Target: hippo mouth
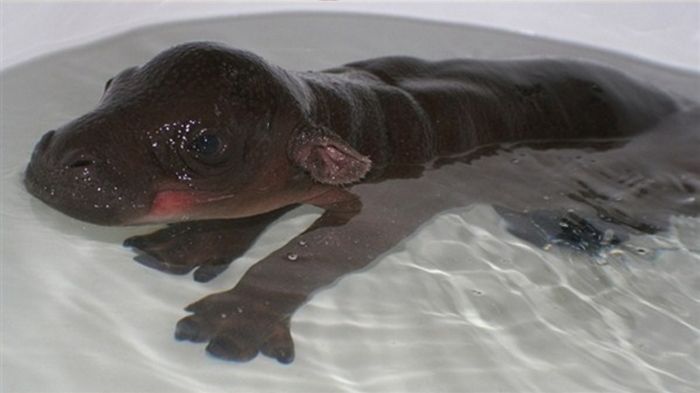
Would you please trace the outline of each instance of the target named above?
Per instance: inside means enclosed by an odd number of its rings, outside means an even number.
[[[188,220],[193,219],[192,215],[196,208],[206,204],[211,199],[202,193],[189,190],[161,190],[156,192],[150,204],[149,210],[141,217],[136,220],[137,223],[148,224]]]
[[[62,177],[56,173],[37,170],[31,162],[25,171],[24,182],[26,190],[35,197],[45,204],[73,218],[94,224],[107,226],[128,225],[133,222],[134,218],[144,214],[148,208],[148,204],[139,201],[132,197],[127,199],[126,193],[115,186],[105,184],[88,188],[71,184],[63,184],[55,179]]]
[[[194,219],[202,215],[210,203],[232,197],[192,189],[179,184],[166,183],[155,186],[123,181],[117,182],[105,173],[93,173],[86,175],[78,168],[48,168],[41,162],[31,160],[25,171],[24,184],[29,193],[47,205],[73,218],[94,224],[108,226],[116,226],[154,224]]]
[[[162,223],[189,219],[191,214],[198,207],[219,199],[203,193],[190,190],[162,190],[154,192],[146,192],[142,191],[135,197],[133,192],[128,192],[116,186],[99,186],[86,190],[71,184],[62,184],[44,180],[47,175],[35,170],[30,164],[25,172],[24,183],[25,187],[29,193],[47,205],[73,218],[94,224],[108,226],[140,225]]]

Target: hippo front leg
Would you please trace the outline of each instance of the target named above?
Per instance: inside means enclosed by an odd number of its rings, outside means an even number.
[[[133,259],[144,265],[162,271],[174,274],[186,274],[196,268],[193,279],[200,282],[210,281],[226,269],[232,261],[244,253],[267,226],[295,206],[291,206],[271,212],[247,218],[198,221],[172,224],[151,234],[131,237],[125,240],[124,245],[136,249],[139,254]]]
[[[315,291],[331,284],[346,274],[366,266],[382,253],[393,246],[405,235],[404,231],[387,231],[380,215],[362,208],[358,199],[350,199],[343,202],[331,204],[320,218],[306,231],[250,268],[236,286],[228,291],[211,295],[185,308],[194,314],[179,320],[175,334],[177,339],[198,342],[208,342],[207,351],[214,356],[226,359],[240,361],[250,360],[260,352],[283,363],[291,362],[294,354],[294,347],[289,329],[289,318]]]

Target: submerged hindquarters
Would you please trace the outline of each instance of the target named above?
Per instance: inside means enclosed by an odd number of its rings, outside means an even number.
[[[554,243],[562,244],[587,252],[596,252],[602,247],[618,244],[632,235],[656,233],[667,228],[670,217],[675,215],[690,216],[700,215],[700,128],[700,109],[674,115],[650,130],[617,147],[611,147],[607,144],[581,143],[577,146],[566,141],[561,142],[563,148],[536,149],[526,144],[506,146],[477,157],[467,156],[429,171],[423,178],[450,184],[464,194],[453,195],[454,201],[490,203],[509,223],[511,232],[524,239],[541,246]],[[455,178],[467,179],[460,184]]]

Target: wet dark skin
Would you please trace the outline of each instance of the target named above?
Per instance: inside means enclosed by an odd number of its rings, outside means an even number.
[[[700,178],[698,114],[681,108],[673,98],[609,68],[582,62],[557,60],[479,61],[466,59],[431,62],[405,57],[377,58],[319,72],[295,72],[281,69],[248,52],[210,43],[189,43],[166,50],[142,66],[125,70],[106,83],[104,95],[94,110],[45,135],[37,145],[26,172],[26,189],[43,202],[77,219],[103,225],[169,224],[153,234],[129,238],[124,243],[138,251],[137,262],[175,275],[192,272],[196,281],[210,281],[247,250],[268,225],[296,206],[308,204],[323,208],[323,214],[304,232],[250,268],[233,289],[206,297],[186,308],[192,314],[177,322],[176,339],[207,343],[207,351],[220,358],[247,361],[261,352],[286,364],[295,358],[289,323],[294,312],[318,290],[371,263],[440,212],[477,203],[490,203],[507,221],[513,234],[539,245],[560,244],[591,253],[624,241],[628,235],[661,231],[673,214],[697,215]]]

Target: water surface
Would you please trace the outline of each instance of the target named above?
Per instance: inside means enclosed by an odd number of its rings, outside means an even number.
[[[22,173],[34,143],[45,132],[89,110],[99,99],[105,81],[123,68],[142,63],[167,46],[191,40],[214,40],[252,51],[278,65],[297,70],[325,69],[346,62],[388,54],[401,54],[433,59],[459,57],[504,58],[554,55],[590,59],[609,64],[667,90],[700,102],[700,77],[611,53],[485,29],[390,18],[334,15],[289,14],[220,19],[155,26],[58,53],[11,68],[1,74],[2,200],[0,207],[2,333],[0,390],[10,392],[74,392],[283,391],[287,392],[536,391],[697,391],[700,387],[698,364],[700,277],[700,219],[675,218],[668,233],[632,238],[625,247],[598,260],[560,250],[535,248],[506,232],[502,219],[487,205],[474,205],[442,213],[379,259],[373,267],[345,278],[332,288],[321,292],[294,315],[291,327],[298,357],[289,367],[261,356],[247,364],[233,364],[205,356],[203,346],[177,342],[172,338],[175,322],[186,314],[181,308],[206,294],[231,288],[249,266],[295,236],[319,216],[319,210],[305,207],[290,213],[269,229],[250,251],[213,282],[200,284],[187,277],[169,276],[133,263],[131,251],[121,247],[122,239],[154,228],[101,228],[67,218],[29,197],[21,185]]]

